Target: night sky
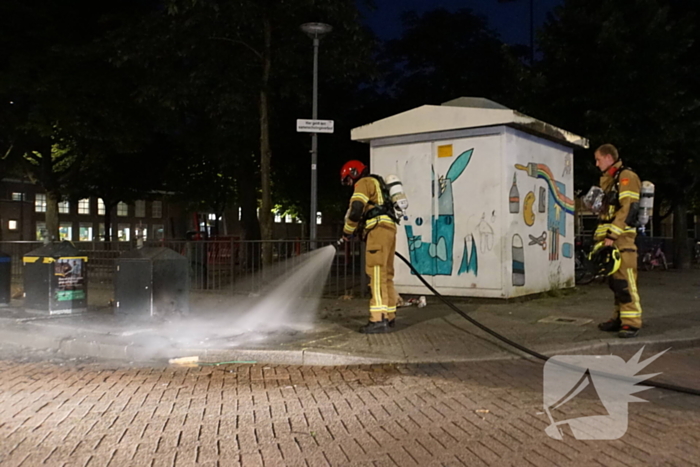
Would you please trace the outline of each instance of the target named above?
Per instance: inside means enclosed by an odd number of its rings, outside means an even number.
[[[366,22],[381,39],[392,39],[398,37],[401,32],[400,16],[403,11],[412,11],[422,12],[438,8],[442,8],[452,11],[463,8],[467,8],[486,18],[490,27],[499,33],[503,41],[513,44],[517,43],[529,45],[529,0],[517,0],[510,3],[501,3],[496,0],[374,0],[377,8],[374,12],[365,12]],[[564,0],[535,0],[535,23],[536,27],[540,25],[545,21],[547,13],[556,5],[561,4]]]

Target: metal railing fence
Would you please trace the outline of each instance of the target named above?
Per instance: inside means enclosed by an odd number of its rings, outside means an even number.
[[[189,265],[191,290],[236,294],[257,294],[269,283],[282,275],[292,272],[305,260],[305,254],[311,250],[309,240],[246,241],[233,238],[224,240],[187,241],[183,240],[145,241],[143,247],[167,247],[187,258]],[[357,240],[346,244],[335,253],[323,292],[324,297],[338,297],[344,295],[365,296],[368,282],[364,270],[364,246]],[[88,278],[90,286],[111,286],[116,268],[116,262],[122,252],[136,248],[136,242],[91,242],[71,242],[82,254],[88,257]],[[23,279],[22,256],[42,246],[43,242],[25,241],[0,242],[0,251],[12,256],[12,277],[14,283],[21,283]],[[263,264],[263,244],[272,247],[272,264],[267,266]],[[317,248],[323,248],[336,240],[316,240]]]

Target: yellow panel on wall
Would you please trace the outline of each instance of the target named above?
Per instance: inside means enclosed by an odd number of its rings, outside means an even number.
[[[451,157],[453,156],[453,146],[451,145],[441,145],[443,146],[438,146],[438,158]]]

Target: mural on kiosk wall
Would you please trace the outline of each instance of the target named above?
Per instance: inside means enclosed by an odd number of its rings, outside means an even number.
[[[384,146],[378,149],[375,162],[380,173],[397,173],[401,177],[411,204],[406,221],[402,221],[409,261],[421,276],[433,276],[433,286],[453,289],[468,288],[500,290],[503,286],[543,290],[569,279],[561,276],[562,271],[570,274],[563,260],[573,255],[571,217],[575,205],[566,192],[571,179],[571,169],[567,167],[566,152],[520,136],[515,137],[516,144],[505,143],[498,136],[426,143]],[[414,282],[402,276],[400,285],[413,286]]]
[[[420,274],[429,276],[453,274],[454,251],[455,218],[454,201],[452,185],[458,180],[471,161],[473,148],[460,154],[453,162],[444,176],[439,176],[438,213],[437,218],[433,215],[430,220],[432,228],[430,241],[424,240],[422,235],[414,235],[412,225],[405,226],[409,249],[410,262]],[[433,165],[432,174],[433,197],[435,197],[435,170]],[[473,263],[471,267],[476,273],[476,249],[473,249]],[[421,216],[415,219],[416,226],[421,226],[425,221]]]
[[[527,193],[523,205],[523,220],[526,227],[531,227],[535,224],[536,216],[534,207],[537,202],[537,213],[546,214],[547,230],[539,234],[528,234],[529,241],[527,245],[539,247],[544,251],[548,251],[548,261],[559,261],[561,239],[566,237],[566,214],[573,215],[574,211],[574,203],[572,199],[566,196],[566,188],[565,184],[556,180],[548,165],[530,161],[527,165],[515,164],[516,175],[518,170],[526,172],[528,176],[545,182],[546,187],[539,187],[539,201],[535,195],[536,188]],[[513,286],[525,286],[525,268],[521,235],[515,234],[512,239],[513,269]],[[561,248],[563,257],[569,258],[573,256],[571,243],[564,243]],[[568,154],[564,163],[565,167],[562,176],[571,175],[571,159]],[[511,188],[509,200],[512,206],[514,189],[517,189],[514,176],[514,182]],[[516,213],[520,211],[511,207],[510,212]]]

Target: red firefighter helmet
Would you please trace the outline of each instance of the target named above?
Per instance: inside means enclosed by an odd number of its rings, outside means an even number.
[[[342,168],[340,173],[341,177],[341,183],[344,185],[353,185],[356,181],[360,179],[367,169],[367,167],[361,162],[357,160],[352,160],[345,163]]]

